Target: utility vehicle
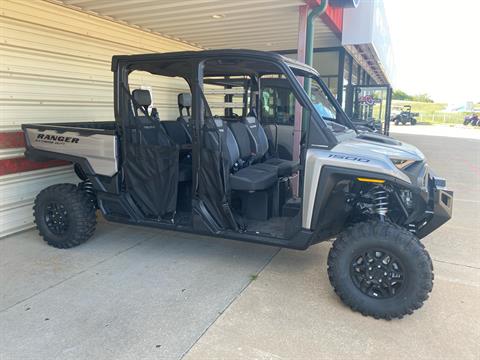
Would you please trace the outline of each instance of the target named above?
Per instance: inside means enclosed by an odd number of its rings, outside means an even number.
[[[469,125],[470,124],[473,126],[480,126],[480,121],[478,116],[476,113],[472,113],[472,114],[466,116],[465,115],[463,124],[465,125]]]
[[[419,113],[412,113],[411,110],[411,105],[404,105],[400,113],[394,116],[392,119],[395,123],[395,125],[401,125],[399,124],[406,125],[407,123],[411,123],[409,124],[414,125],[418,122],[417,121],[415,117],[419,117]]]
[[[357,131],[313,68],[273,53],[245,50],[208,50],[208,51],[119,56],[113,56],[115,122],[66,123],[23,125],[26,141],[26,156],[33,160],[61,159],[73,162],[80,184],[61,184],[50,186],[39,193],[33,206],[37,228],[48,244],[60,248],[70,248],[84,242],[94,234],[97,208],[110,221],[156,227],[303,250],[314,244],[336,238],[328,256],[328,273],[330,281],[339,297],[354,310],[379,318],[399,318],[422,306],[432,288],[433,278],[432,263],[420,240],[451,218],[453,193],[445,189],[445,181],[435,175],[429,167],[423,154],[413,146],[385,136]],[[268,118],[268,107],[276,104],[262,94],[262,84],[270,84],[273,79],[280,79],[293,95],[287,100],[296,106],[303,125],[295,127],[300,144],[296,159],[282,157],[278,150],[279,121]],[[165,90],[166,84],[180,92],[178,97]],[[172,114],[178,103],[180,114]],[[299,81],[300,77],[304,79],[306,91]],[[157,106],[152,106],[152,94]]]

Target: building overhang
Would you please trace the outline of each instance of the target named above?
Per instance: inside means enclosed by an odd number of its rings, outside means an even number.
[[[316,6],[320,0],[252,0],[231,1],[219,0],[103,0],[47,0],[69,7],[133,26],[192,44],[204,49],[237,48],[245,48],[257,50],[274,51],[297,48],[299,15],[299,6]],[[338,10],[330,7],[321,19],[317,20],[315,25],[315,47],[325,47],[340,46],[340,36],[343,17]]]
[[[220,0],[46,0],[54,3],[125,24],[193,45],[201,49],[247,49],[269,51],[292,50],[297,49],[299,28],[299,7],[306,6],[313,8],[319,5],[322,0],[243,0],[235,2]],[[360,1],[360,7],[352,9],[328,6],[325,13],[315,20],[314,48],[332,48],[344,46],[347,50],[377,82],[388,84],[390,67],[377,41],[370,37],[374,10],[370,1]],[[357,35],[364,34],[363,38]]]

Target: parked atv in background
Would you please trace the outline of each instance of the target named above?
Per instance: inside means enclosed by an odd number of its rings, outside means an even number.
[[[472,113],[472,114],[465,117],[464,120],[464,125],[468,125],[470,124],[473,126],[480,126],[480,120],[477,114],[476,113]]]
[[[393,115],[392,121],[394,121],[395,125],[401,125],[399,124],[405,125],[408,123],[412,124],[410,125],[414,125],[418,122],[417,121],[415,117],[419,116],[419,113],[412,113],[411,110],[411,105],[404,105],[400,113],[394,116]]]

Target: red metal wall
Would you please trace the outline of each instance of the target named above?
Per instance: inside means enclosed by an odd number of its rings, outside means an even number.
[[[329,5],[324,13],[321,17],[324,22],[336,33],[341,33],[343,28],[343,8],[339,8],[333,7]],[[307,0],[306,3],[312,8],[318,6],[322,0]]]
[[[343,8],[336,8],[329,6],[328,6],[326,11],[321,17],[324,21],[332,30],[333,31],[337,33],[341,33],[343,28]]]
[[[29,160],[22,156],[20,157],[4,159],[0,159],[0,176],[16,173],[41,169],[58,166],[61,166],[69,164],[68,162],[59,160],[54,160],[42,162],[36,162]],[[6,149],[21,148],[25,146],[23,132],[0,132],[0,149]]]

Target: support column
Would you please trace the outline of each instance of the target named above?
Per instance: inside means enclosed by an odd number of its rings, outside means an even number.
[[[353,86],[352,82],[353,76],[353,64],[354,60],[352,56],[349,54],[347,54],[348,58],[348,83],[346,91],[345,108],[346,114],[351,118],[353,114]]]
[[[355,85],[362,85],[361,74],[362,76],[362,69],[359,63],[357,63],[358,67],[357,65],[357,84]]]
[[[297,54],[297,60],[305,64],[306,46],[306,34],[308,11],[308,5],[303,5],[299,7],[299,26],[298,31]],[[296,100],[295,107],[295,114],[293,135],[293,139],[292,160],[298,161],[300,157],[300,145],[302,126],[302,107]],[[298,187],[299,187],[298,175],[292,179],[292,188],[294,197],[298,197],[299,191]],[[298,78],[301,85],[303,85],[304,80],[302,76]]]
[[[340,104],[342,107],[343,103],[343,94],[344,80],[345,58],[345,54],[346,52],[344,48],[343,48],[339,50],[339,63],[338,68],[337,89],[337,100]]]

